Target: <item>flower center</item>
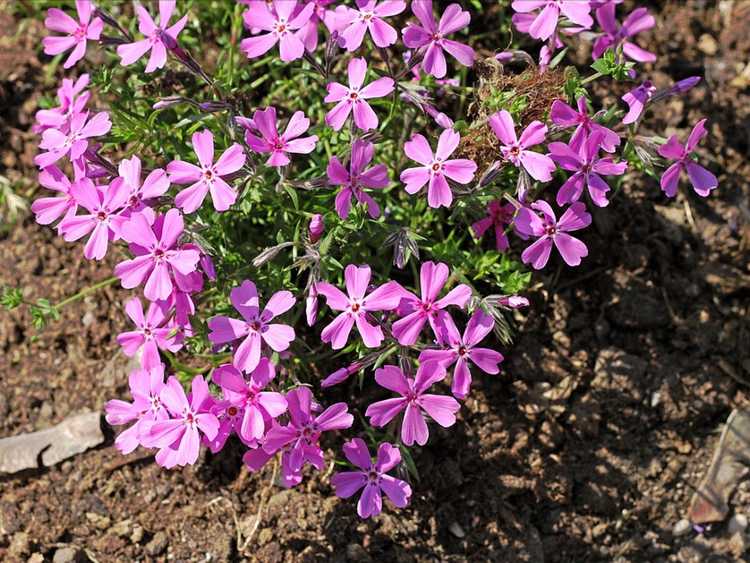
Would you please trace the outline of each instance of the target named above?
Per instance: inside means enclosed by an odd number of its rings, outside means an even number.
[[[237,407],[233,406],[231,406],[227,409],[227,413],[230,417],[234,417],[237,415],[238,411]]]
[[[442,40],[443,36],[441,33],[437,32],[432,35],[432,40],[436,42],[438,42]]]
[[[369,482],[378,482],[379,478],[379,475],[377,471],[373,469],[371,469],[367,474],[367,478]]]
[[[431,166],[431,170],[435,173],[440,171],[442,167],[442,162],[438,160],[437,160],[433,162]]]
[[[357,92],[353,90],[349,92],[349,99],[353,101],[357,101],[359,96],[358,92]]]
[[[277,21],[275,25],[275,32],[279,35],[284,35],[289,32],[288,31],[288,26],[286,20],[282,18]]]
[[[464,346],[460,346],[458,349],[458,354],[463,357],[467,352],[468,351],[466,347]]]
[[[156,260],[159,261],[163,259],[165,255],[165,253],[162,248],[158,248],[154,250],[153,255]]]
[[[87,24],[83,24],[77,28],[73,34],[76,39],[80,41],[82,39],[86,36],[87,30]]]
[[[278,138],[273,142],[273,143],[272,147],[274,151],[281,151],[284,149],[284,145],[282,141]]]
[[[557,233],[556,225],[552,224],[545,224],[544,229],[545,232],[547,236],[553,236]]]
[[[518,146],[514,146],[509,150],[509,154],[513,157],[518,157],[520,153],[520,147]]]
[[[99,221],[103,221],[106,220],[107,216],[107,214],[103,211],[99,211],[97,214],[97,218]]]
[[[206,169],[203,173],[204,179],[209,182],[213,181],[214,176],[214,172],[210,169]]]
[[[356,313],[360,310],[361,306],[359,303],[355,302],[354,301],[351,305],[351,311],[355,313]]]
[[[262,325],[259,320],[253,320],[255,321],[248,322],[247,325],[251,330],[258,332],[262,327]]]
[[[365,11],[367,12],[361,12],[361,19],[366,22],[369,22],[374,16],[374,12],[370,11]]]

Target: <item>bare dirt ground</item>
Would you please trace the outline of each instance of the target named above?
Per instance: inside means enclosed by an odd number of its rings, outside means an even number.
[[[240,448],[228,448],[217,457],[204,453],[196,466],[179,471],[164,471],[142,450],[122,458],[112,446],[112,431],[104,445],[48,470],[0,478],[0,560],[51,560],[57,550],[71,545],[80,557],[102,561],[219,561],[247,559],[263,561],[619,561],[745,561],[744,546],[730,541],[724,524],[674,537],[673,526],[687,514],[690,498],[710,461],[720,427],[734,407],[747,406],[750,387],[750,163],[750,2],[703,2],[657,3],[659,25],[647,45],[660,55],[653,75],[658,86],[696,73],[706,77],[704,85],[659,107],[653,132],[677,132],[684,138],[700,116],[710,117],[706,150],[721,185],[706,201],[691,195],[667,202],[654,181],[634,177],[606,210],[597,210],[587,241],[591,254],[580,268],[551,272],[541,283],[500,377],[481,377],[456,426],[435,436],[415,457],[421,477],[410,508],[360,522],[352,504],[333,497],[328,474],[318,472],[293,491],[271,486],[272,465],[256,476],[241,468]],[[79,411],[100,409],[108,398],[126,396],[125,362],[117,354],[115,335],[124,328],[121,303],[127,295],[113,285],[64,310],[63,319],[37,334],[24,313],[0,314],[0,437],[46,428]],[[0,284],[23,285],[31,298],[46,297],[54,302],[108,276],[117,255],[100,265],[84,260],[80,250],[28,219],[0,235]],[[0,52],[0,175],[34,184],[34,137],[29,131],[38,96],[45,90],[36,48],[41,30],[31,29],[20,46]],[[750,489],[745,482],[731,500],[733,511],[750,514]]]

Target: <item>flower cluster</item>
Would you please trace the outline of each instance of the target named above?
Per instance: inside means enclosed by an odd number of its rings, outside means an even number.
[[[31,207],[39,224],[55,225],[66,242],[88,237],[82,252],[87,259],[102,260],[114,244],[127,254],[113,269],[123,288],[139,292],[123,305],[133,327],[116,338],[124,353],[141,364],[128,378],[132,401],[112,400],[105,405],[108,423],[127,426],[114,445],[125,454],[140,446],[154,450],[156,462],[167,468],[195,464],[202,444],[216,454],[233,439],[242,444],[246,466],[253,472],[277,458],[283,486],[298,486],[309,467],[324,470],[331,433],[358,431],[341,449],[353,467],[331,477],[337,495],[347,499],[362,490],[356,510],[365,519],[382,511],[382,492],[399,509],[408,505],[413,490],[407,482],[390,474],[415,445],[428,444],[431,425],[454,426],[477,373],[497,375],[504,358],[491,344],[506,322],[504,313],[530,303],[519,295],[483,295],[489,288],[438,252],[442,233],[417,232],[424,214],[459,222],[478,253],[485,233],[494,231],[494,251],[541,270],[550,262],[553,246],[567,265],[577,267],[588,254],[587,243],[571,234],[590,226],[594,208],[608,206],[634,158],[651,167],[669,162],[660,182],[665,195],[675,197],[683,169],[700,197],[719,185],[716,176],[693,160],[697,144],[707,133],[703,119],[684,142],[635,135],[650,104],[695,86],[694,76],[661,91],[645,80],[621,98],[628,107],[596,110],[581,81],[572,96],[549,100],[545,116],[525,124],[511,104],[470,125],[437,109],[443,96],[461,83],[447,76],[453,67],[472,67],[477,56],[473,47],[459,41],[471,24],[471,13],[456,2],[437,15],[431,0],[358,0],[351,2],[276,0],[242,0],[247,36],[240,42],[241,57],[298,61],[320,81],[322,112],[276,104],[247,109],[196,61],[179,40],[189,21],[187,13],[171,24],[177,2],[159,1],[158,22],[142,5],[135,6],[139,39],[91,1],[77,0],[77,20],[59,9],[49,9],[46,27],[61,34],[44,38],[45,53],[54,55],[73,49],[63,65],[69,69],[84,58],[88,41],[99,41],[106,24],[120,37],[101,42],[129,73],[159,71],[173,60],[206,84],[214,97],[206,103],[175,95],[155,102],[156,112],[184,103],[198,112],[189,122],[190,148],[165,144],[159,158],[132,156],[112,162],[117,148],[105,142],[119,116],[91,108],[90,75],[64,80],[57,94],[60,105],[37,112],[39,183],[55,195],[37,199]],[[643,7],[617,23],[617,0],[513,0],[513,25],[543,43],[538,72],[546,72],[556,51],[587,29],[598,75],[636,80],[635,62],[650,63],[656,57],[635,44],[634,37],[655,24]],[[298,221],[292,241],[268,231],[263,252],[250,264],[226,264],[221,250],[206,242],[202,232],[215,228],[223,245],[223,232],[241,227],[231,217],[282,213],[277,203],[262,204],[271,193],[291,192]],[[378,393],[362,410],[367,429],[357,428],[349,402],[327,403],[312,390],[341,385],[372,370]],[[466,149],[466,139],[482,127],[495,139],[495,161],[486,170]],[[263,276],[260,269],[286,248],[293,248],[295,262],[276,276]],[[331,250],[333,236],[344,231],[360,235],[338,262]],[[359,356],[320,381],[308,381],[310,373],[320,372],[344,353]],[[393,245],[396,273],[376,267],[375,250]],[[198,350],[211,364],[204,368],[181,367],[174,357]],[[281,281],[292,268],[309,271],[307,285]],[[406,129],[393,134],[393,118],[401,111],[414,111]],[[402,268],[411,256],[419,260],[413,285]],[[371,228],[389,231],[386,240],[369,241]],[[205,116],[226,111],[229,119],[211,120]],[[321,329],[323,301],[331,312]],[[382,156],[396,144],[397,159]],[[374,462],[364,435],[378,451]],[[353,254],[370,243],[370,253]],[[321,27],[327,39],[319,48]]]

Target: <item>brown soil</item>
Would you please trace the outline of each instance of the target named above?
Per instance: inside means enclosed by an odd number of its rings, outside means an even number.
[[[229,447],[217,457],[204,453],[196,466],[179,471],[164,471],[140,450],[124,458],[113,449],[111,431],[105,444],[55,468],[0,479],[0,560],[51,560],[57,549],[70,546],[97,561],[221,561],[246,559],[264,561],[445,561],[733,561],[746,557],[720,523],[705,533],[672,537],[673,524],[686,516],[691,494],[709,463],[719,427],[734,407],[746,406],[750,380],[750,185],[750,91],[740,75],[750,56],[750,3],[698,2],[663,4],[650,46],[661,55],[654,77],[658,85],[693,74],[706,75],[705,85],[660,107],[653,131],[678,132],[683,138],[697,118],[708,115],[710,136],[704,150],[720,173],[720,188],[704,201],[692,195],[667,202],[655,181],[634,177],[607,210],[595,212],[595,226],[587,237],[591,255],[580,268],[551,271],[542,279],[501,377],[481,377],[456,426],[436,433],[429,445],[415,452],[420,475],[411,507],[361,522],[352,503],[333,497],[328,472],[316,473],[289,492],[271,485],[273,465],[253,476],[240,466],[241,449]],[[120,307],[126,293],[109,288],[64,311],[63,319],[37,335],[23,313],[0,314],[0,437],[47,427],[78,411],[101,409],[106,398],[126,396],[125,366],[113,338],[125,325]],[[53,302],[109,275],[114,256],[101,265],[83,260],[80,245],[69,245],[28,219],[0,239],[0,284],[23,284],[31,298],[49,297]],[[28,128],[41,90],[36,49],[18,49],[14,73],[0,72],[0,174],[18,179],[35,177]],[[750,514],[750,489],[745,482],[731,500],[733,510]]]

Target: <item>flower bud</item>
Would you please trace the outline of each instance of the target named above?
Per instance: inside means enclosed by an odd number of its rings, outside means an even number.
[[[310,242],[313,243],[317,242],[321,237],[325,230],[324,220],[322,214],[315,214],[311,219],[308,227],[309,231]]]

